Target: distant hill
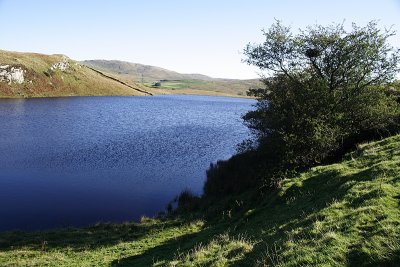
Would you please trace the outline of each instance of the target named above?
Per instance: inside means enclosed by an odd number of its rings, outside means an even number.
[[[259,79],[253,79],[246,80],[214,78],[200,74],[184,74],[158,67],[115,60],[87,60],[80,63],[97,70],[101,71],[126,82],[140,83],[150,88],[155,82],[159,82],[160,86],[156,89],[158,93],[171,93],[194,94],[219,95],[240,96],[245,96],[248,89],[259,86]]]
[[[214,79],[206,75],[198,74],[182,74],[177,72],[154,66],[147,65],[116,60],[86,60],[81,62],[81,63],[85,65],[105,72],[117,74],[123,76],[128,76],[132,79],[139,81],[143,78],[145,82],[151,82],[161,80],[191,80],[195,79],[202,80],[212,80]]]
[[[92,69],[63,55],[48,55],[33,53],[28,53],[12,52],[0,50],[0,97],[33,97],[68,96],[121,95],[133,96],[140,95],[151,95],[151,89],[145,87],[139,84],[132,82],[128,84],[120,81],[97,70]]]

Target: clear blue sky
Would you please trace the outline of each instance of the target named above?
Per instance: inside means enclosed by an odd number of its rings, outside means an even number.
[[[256,69],[241,63],[243,47],[250,42],[262,42],[261,28],[268,28],[276,18],[295,29],[302,28],[311,24],[326,24],[345,21],[346,26],[354,22],[364,26],[369,20],[379,20],[381,26],[392,27],[399,33],[391,41],[394,46],[400,47],[400,0],[256,0],[91,0],[67,0],[63,1],[49,0],[0,0],[0,49],[18,51],[29,51],[49,54],[62,53],[76,60],[93,59],[116,59],[158,66],[185,73],[201,73],[215,77],[238,78],[250,78],[257,77]]]

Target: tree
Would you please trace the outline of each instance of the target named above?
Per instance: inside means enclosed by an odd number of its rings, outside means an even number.
[[[338,153],[344,148],[393,128],[399,116],[399,105],[388,91],[389,86],[394,80],[399,70],[400,51],[390,46],[387,39],[396,34],[390,30],[380,30],[375,22],[370,22],[366,27],[359,27],[353,23],[351,31],[346,31],[342,23],[325,27],[318,25],[310,27],[296,35],[278,21],[267,31],[263,31],[266,40],[261,44],[248,44],[244,51],[247,63],[258,67],[270,76],[262,78],[265,88],[249,91],[250,95],[256,96],[258,100],[255,110],[246,114],[243,119],[255,135],[259,150],[269,151],[269,156],[276,158],[276,162],[290,168],[312,165]]]

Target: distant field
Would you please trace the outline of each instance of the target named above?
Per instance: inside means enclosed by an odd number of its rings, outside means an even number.
[[[161,81],[160,83],[161,85],[156,89],[163,90],[170,93],[188,93],[211,94],[215,93],[217,95],[246,96],[247,89],[254,88],[259,86],[259,82],[255,80],[228,80],[222,79],[220,80],[209,81],[203,80],[175,80]],[[153,84],[160,81],[153,82],[149,82],[142,84],[150,88],[154,88]]]
[[[200,85],[207,85],[211,82],[209,82],[202,80],[175,80],[171,81],[162,81],[161,84],[160,88],[165,89],[185,89],[197,87]],[[146,86],[151,87],[153,83],[148,82],[143,84]]]

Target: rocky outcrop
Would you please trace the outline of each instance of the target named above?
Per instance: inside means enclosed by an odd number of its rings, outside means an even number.
[[[22,84],[24,81],[24,73],[27,72],[20,67],[16,67],[8,65],[0,65],[0,82],[7,82],[10,86],[12,82],[13,83]]]
[[[62,61],[56,63],[51,66],[50,69],[51,71],[62,70],[60,71],[65,71],[70,68],[70,65],[68,61],[68,58],[64,56],[62,60]]]

